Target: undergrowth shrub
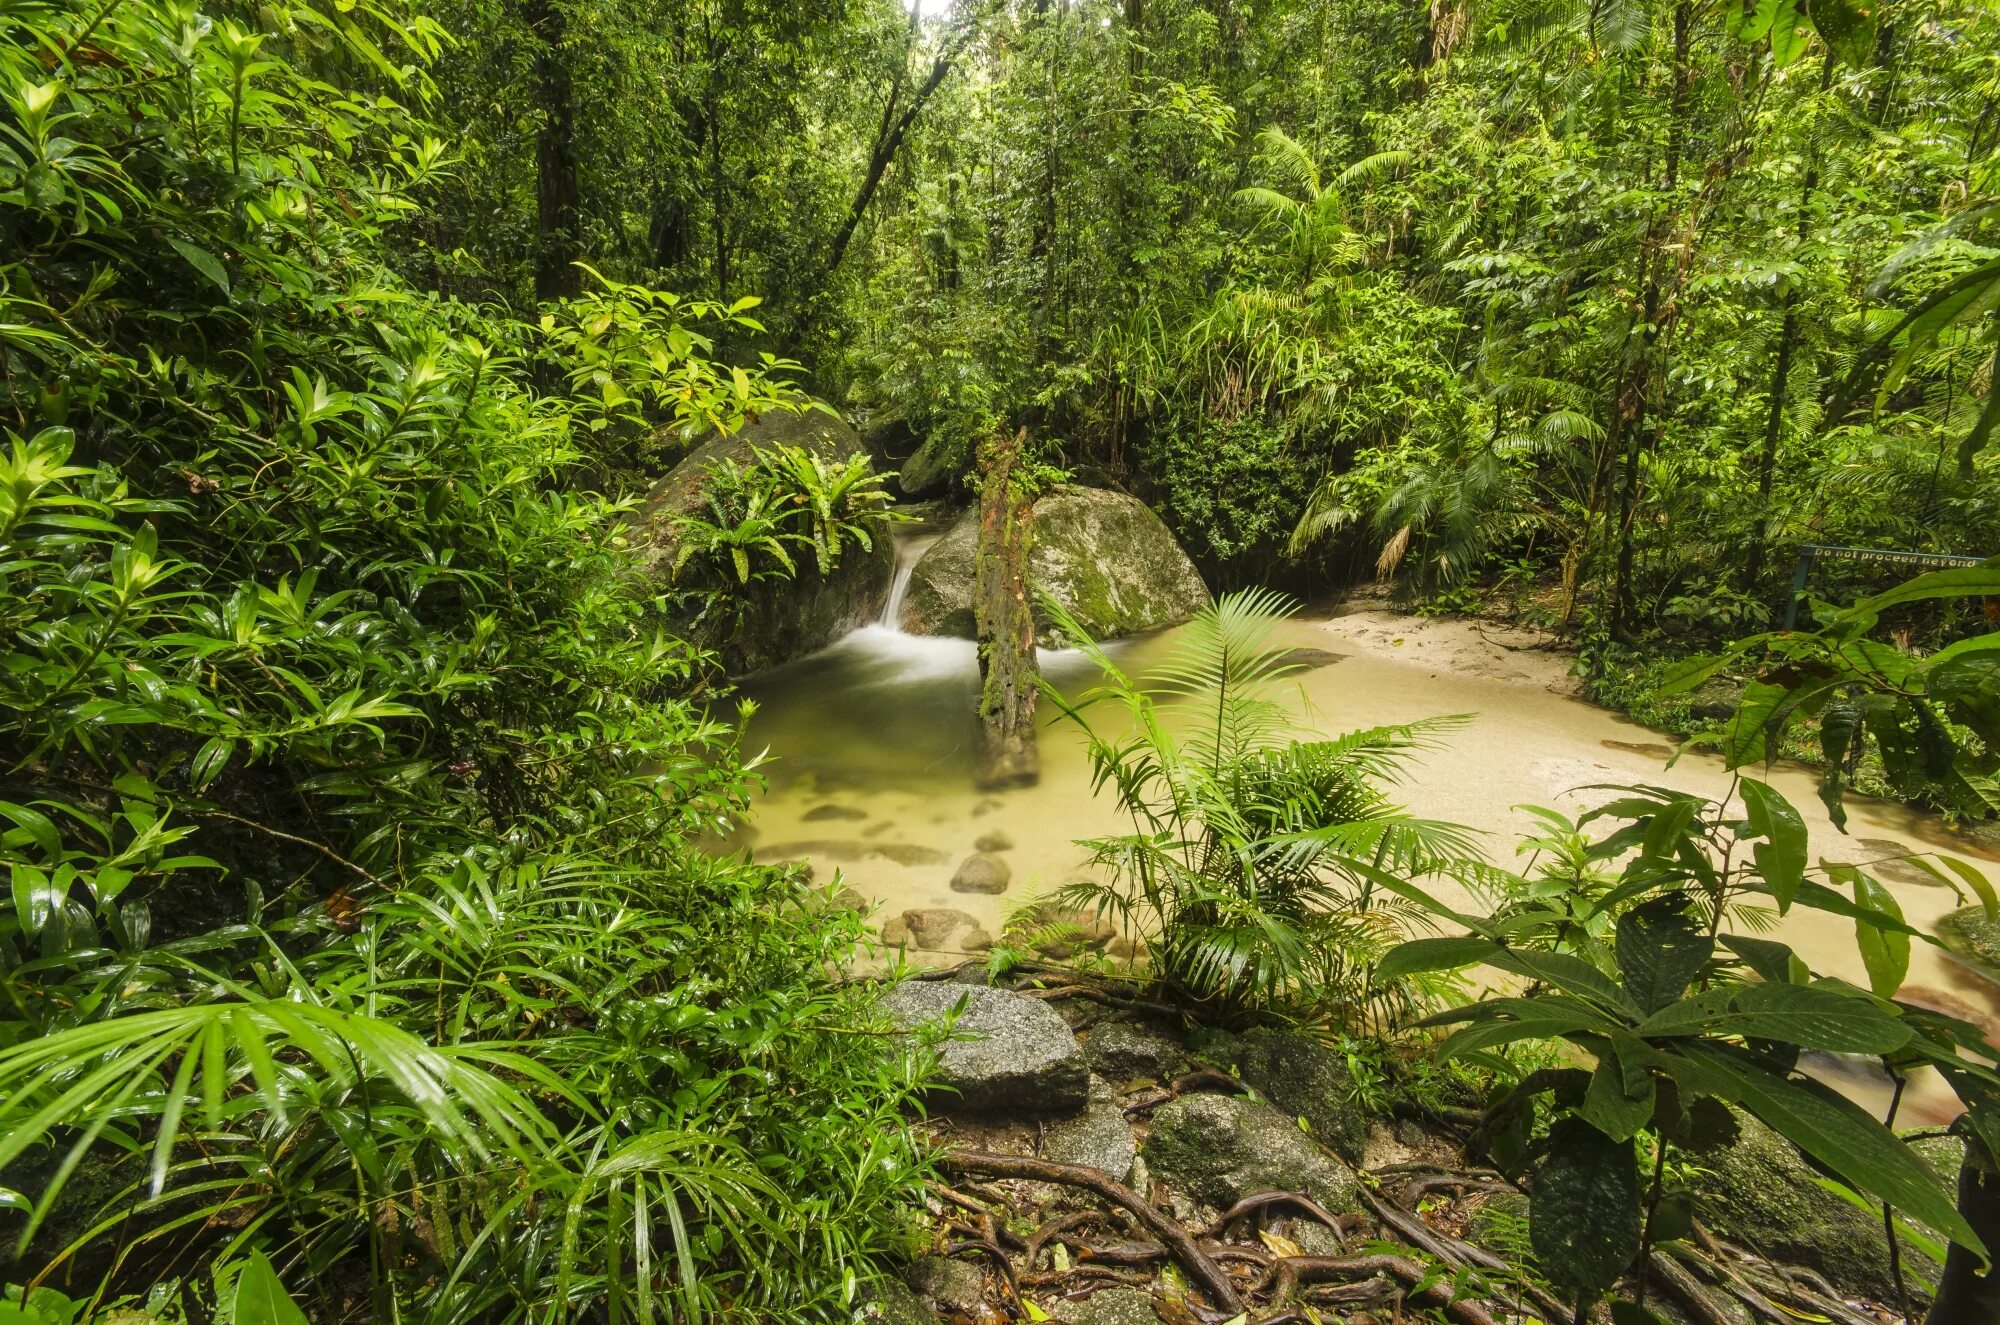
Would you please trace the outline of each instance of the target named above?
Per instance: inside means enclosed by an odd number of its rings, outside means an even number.
[[[788,874],[703,855],[690,844],[741,814],[749,784],[730,725],[708,717],[702,658],[668,633],[658,589],[629,570],[620,535],[631,502],[587,480],[623,471],[639,423],[737,427],[748,409],[801,407],[778,362],[715,365],[694,323],[743,316],[621,285],[557,308],[547,329],[410,289],[382,261],[416,193],[449,164],[420,118],[439,29],[395,4],[199,9],[175,0],[15,5],[0,17],[0,312],[0,848],[12,885],[0,902],[0,1202],[19,1275],[97,1301],[146,1295],[157,1311],[202,1320],[260,1264],[318,1319],[476,1320],[828,1315],[853,1295],[922,1174],[898,1114],[914,1072],[840,974],[860,923]]]

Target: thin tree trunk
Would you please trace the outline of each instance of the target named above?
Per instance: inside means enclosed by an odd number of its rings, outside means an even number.
[[[1773,489],[1784,417],[1789,403],[1789,383],[1798,329],[1796,281],[1788,285],[1781,301],[1782,321],[1771,381],[1764,439],[1758,470],[1757,513],[1744,570],[1743,588],[1752,593],[1763,572],[1771,495]],[[1818,183],[1819,165],[1818,153],[1809,134],[1808,163],[1802,179],[1795,242],[1802,243],[1808,231],[1808,212]],[[1830,46],[1825,53],[1819,93],[1823,97],[1831,86],[1837,60]]]
[[[1639,466],[1648,442],[1647,412],[1656,372],[1652,354],[1658,337],[1668,259],[1663,250],[1667,218],[1672,211],[1671,194],[1678,188],[1692,74],[1690,58],[1693,15],[1690,0],[1680,0],[1673,12],[1673,69],[1667,144],[1659,189],[1663,199],[1649,228],[1646,245],[1646,277],[1642,303],[1641,341],[1637,361],[1616,406],[1626,421],[1618,431],[1626,442],[1618,514],[1619,543],[1613,589],[1612,626],[1614,632],[1625,630],[1629,618],[1631,581],[1635,554],[1634,529],[1639,507]]]
[[[1011,436],[998,433],[981,451],[982,481],[974,595],[978,657],[982,680],[978,711],[982,738],[976,779],[981,789],[1033,784],[1039,775],[1034,719],[1038,691],[1034,620],[1026,583],[1028,554],[1032,537],[1032,506],[1016,477],[1027,434],[1025,427]]]
[[[539,43],[533,67],[536,105],[541,117],[536,133],[537,199],[537,244],[534,277],[536,298],[541,301],[576,296],[581,292],[580,273],[576,267],[580,234],[580,203],[572,80],[567,50],[567,18],[560,0],[528,0],[525,16]]]

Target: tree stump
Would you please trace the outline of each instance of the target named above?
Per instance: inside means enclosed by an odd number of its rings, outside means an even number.
[[[980,518],[975,566],[974,609],[978,658],[982,682],[978,706],[981,734],[975,778],[981,790],[1026,785],[1038,781],[1039,763],[1034,722],[1038,685],[1034,621],[1026,583],[1027,561],[1032,535],[1032,503],[1018,472],[1027,434],[1023,428],[1011,437],[1000,434],[981,447]]]

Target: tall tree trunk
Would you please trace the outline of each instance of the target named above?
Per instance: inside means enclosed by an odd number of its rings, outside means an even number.
[[[580,205],[573,90],[567,43],[567,17],[560,0],[528,0],[525,16],[539,43],[533,67],[536,107],[541,115],[535,138],[537,177],[537,245],[534,275],[536,298],[546,300],[577,296],[581,290],[580,273],[574,264],[579,257]]]
[[[1624,423],[1613,430],[1624,439],[1625,448],[1618,516],[1619,543],[1613,591],[1612,626],[1614,632],[1623,631],[1629,622],[1631,582],[1635,553],[1634,529],[1639,507],[1639,466],[1649,441],[1648,409],[1657,374],[1653,351],[1659,335],[1669,260],[1664,244],[1673,207],[1671,195],[1678,189],[1692,78],[1691,51],[1693,12],[1690,0],[1680,0],[1673,13],[1673,68],[1667,143],[1659,188],[1662,200],[1648,229],[1644,258],[1646,273],[1642,299],[1640,344],[1632,371],[1625,377],[1616,408]]]
[[[981,724],[981,743],[976,779],[981,789],[1033,784],[1040,774],[1033,716],[1038,695],[1034,621],[1026,583],[1028,554],[1032,538],[1032,506],[1016,477],[1027,434],[1025,427],[1011,436],[997,433],[981,450],[982,481],[974,592],[977,650],[982,682],[978,711]]]
[[[2000,1261],[1982,1270],[1981,1258],[1954,1242],[1950,1247],[1932,1306],[1925,1318],[1925,1325],[1987,1325],[2000,1320]],[[1996,1172],[1993,1159],[1976,1135],[1968,1135],[1959,1177],[1958,1210],[1990,1249],[2000,1248],[2000,1172]]]
[[[1789,402],[1789,383],[1798,329],[1796,281],[1788,285],[1781,299],[1782,320],[1772,374],[1762,452],[1759,460],[1756,517],[1744,570],[1743,588],[1752,593],[1762,574],[1766,552],[1770,500],[1773,487],[1785,413]],[[1819,161],[1815,138],[1808,134],[1808,163],[1802,179],[1798,215],[1795,227],[1795,244],[1803,243],[1808,229],[1808,213],[1818,183]],[[1819,93],[1823,98],[1832,84],[1836,60],[1831,46],[1825,53]]]

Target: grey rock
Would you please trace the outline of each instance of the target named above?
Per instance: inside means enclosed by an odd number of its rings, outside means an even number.
[[[1085,1300],[1060,1300],[1051,1311],[1055,1319],[1068,1325],[1160,1325],[1164,1318],[1158,1314],[1148,1293],[1135,1288],[1115,1287],[1098,1290]]]
[[[1880,1300],[1893,1300],[1895,1289],[1879,1214],[1865,1213],[1816,1183],[1817,1173],[1788,1140],[1747,1113],[1732,1109],[1740,1130],[1735,1140],[1689,1154],[1698,1174],[1694,1191],[1697,1212],[1711,1227],[1772,1260],[1819,1270],[1838,1288]],[[1935,1266],[1908,1246],[1902,1259],[1913,1297],[1925,1297],[1935,1282]]]
[[[1241,1035],[1236,1056],[1240,1079],[1266,1096],[1276,1107],[1297,1118],[1303,1118],[1317,1139],[1351,1160],[1359,1160],[1366,1133],[1366,1121],[1358,1104],[1356,1084],[1340,1052],[1306,1036],[1259,1026]]]
[[[1015,844],[1012,838],[1003,832],[995,831],[983,835],[976,840],[975,847],[977,851],[985,853],[996,853],[1012,850]]]
[[[1090,1076],[1087,1101],[1083,1113],[1050,1126],[1043,1139],[1042,1152],[1044,1159],[1096,1168],[1122,1183],[1127,1177],[1138,1149],[1117,1093],[1101,1076]]]
[[[1167,1081],[1183,1075],[1193,1064],[1184,1047],[1169,1036],[1129,1022],[1106,1022],[1091,1032],[1084,1046],[1092,1070],[1114,1084],[1123,1085],[1140,1080]]]
[[[978,1267],[967,1262],[935,1256],[924,1256],[914,1261],[905,1271],[904,1281],[915,1294],[940,1311],[967,1312],[975,1310],[984,1298],[985,1279]]]
[[[1209,594],[1196,570],[1161,519],[1136,498],[1108,490],[1071,487],[1048,494],[1036,502],[1028,574],[1031,585],[1051,593],[1096,639],[1108,639],[1185,621],[1209,602]],[[904,599],[900,626],[911,634],[973,637],[972,591],[977,534],[977,512],[967,512],[917,561]],[[1036,612],[1038,642],[1050,648],[1065,644],[1039,607]]]
[[[1351,1171],[1323,1151],[1286,1116],[1262,1101],[1198,1092],[1175,1099],[1157,1110],[1142,1153],[1155,1177],[1201,1201],[1224,1210],[1245,1196],[1272,1191],[1305,1191],[1334,1214],[1359,1210],[1358,1183]]]
[[[953,938],[961,932],[979,928],[976,919],[963,911],[951,908],[913,908],[902,913],[898,920],[903,923],[906,944],[927,951],[945,950],[951,946]],[[883,933],[885,942],[891,942],[886,925]]]
[[[994,945],[994,939],[983,927],[975,926],[972,930],[968,931],[960,941],[961,950],[968,953],[979,953],[989,951]]]
[[[932,1099],[943,1110],[979,1114],[1015,1113],[1040,1116],[1071,1113],[1086,1104],[1088,1075],[1080,1043],[1061,1017],[1041,1001],[1011,991],[938,982],[909,981],[888,991],[882,1008],[907,1031],[942,1024],[962,998],[966,1005],[955,1026],[956,1037],[942,1044]]]
[[[981,850],[965,859],[954,874],[949,885],[952,891],[961,893],[998,894],[1005,891],[1011,880],[1011,869],[1002,858]]]

